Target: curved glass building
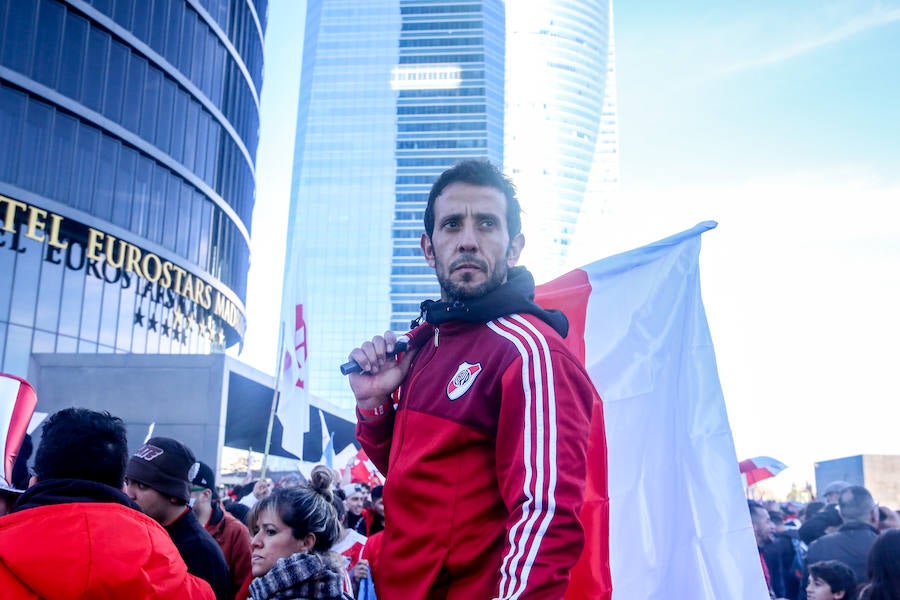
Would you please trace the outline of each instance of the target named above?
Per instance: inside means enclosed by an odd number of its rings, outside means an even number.
[[[612,17],[611,0],[548,0],[538,3],[513,0],[506,3],[507,34],[506,41],[506,95],[504,169],[516,184],[523,211],[523,230],[526,240],[521,262],[528,266],[539,282],[548,280],[573,266],[568,264],[567,258],[585,202],[602,202],[602,197],[591,193],[605,176],[601,171],[605,163],[601,158],[610,150],[604,126],[608,118],[604,116]]]
[[[267,0],[0,0],[0,275],[0,370],[25,375],[31,352],[130,353],[208,353],[242,340],[253,198]]]

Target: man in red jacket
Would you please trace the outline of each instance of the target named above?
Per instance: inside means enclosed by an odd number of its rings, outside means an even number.
[[[465,161],[444,172],[432,187],[425,212],[425,232],[420,241],[427,263],[434,269],[441,288],[441,302],[424,301],[418,324],[409,334],[409,347],[400,360],[392,358],[397,337],[389,331],[350,352],[363,373],[351,375],[350,383],[357,400],[357,436],[373,463],[387,475],[383,496],[391,511],[383,535],[382,553],[392,564],[375,572],[379,596],[409,600],[440,598],[558,600],[564,596],[570,571],[580,554],[585,537],[579,517],[583,496],[591,409],[596,393],[582,365],[563,345],[569,324],[562,313],[542,309],[534,303],[534,281],[528,270],[515,266],[525,241],[520,231],[520,211],[513,186],[492,164],[482,161]]]
[[[77,408],[67,408],[48,417],[42,427],[42,436],[36,455],[31,487],[22,494],[11,513],[0,520],[0,596],[6,599],[75,598],[193,599],[214,600],[214,594],[208,583],[190,574],[167,532],[156,522],[142,513],[122,490],[128,452],[125,428],[122,420],[108,414]]]

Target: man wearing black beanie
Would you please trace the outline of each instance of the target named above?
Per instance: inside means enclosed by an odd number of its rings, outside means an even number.
[[[175,439],[163,437],[152,437],[129,458],[126,470],[126,491],[129,497],[137,503],[147,515],[162,525],[169,534],[191,573],[209,582],[218,600],[231,600],[234,596],[229,573],[223,554],[218,544],[199,522],[189,506],[191,481],[197,474],[199,466],[192,451],[186,446]]]

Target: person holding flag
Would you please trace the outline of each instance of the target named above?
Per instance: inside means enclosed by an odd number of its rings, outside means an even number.
[[[597,393],[581,363],[564,344],[569,322],[561,312],[544,310],[534,302],[534,280],[526,268],[515,266],[525,241],[520,229],[520,209],[512,182],[487,161],[469,160],[444,172],[432,187],[425,212],[425,232],[420,241],[427,263],[434,269],[441,288],[440,302],[425,300],[417,326],[410,332],[407,350],[399,360],[394,359],[397,338],[391,331],[371,339],[349,353],[362,372],[350,374],[350,384],[357,401],[357,437],[375,466],[386,475],[384,499],[391,507],[382,542],[383,556],[390,556],[394,567],[375,573],[379,596],[412,600],[435,597],[558,599],[564,597],[570,571],[582,552],[584,533],[579,516],[583,501],[590,420]]]

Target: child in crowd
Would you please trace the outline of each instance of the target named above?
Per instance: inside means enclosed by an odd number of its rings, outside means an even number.
[[[806,589],[808,600],[856,600],[856,590],[855,575],[852,569],[840,561],[828,560],[815,563],[809,566],[809,582]]]

